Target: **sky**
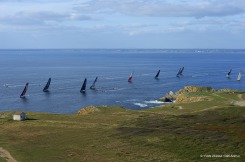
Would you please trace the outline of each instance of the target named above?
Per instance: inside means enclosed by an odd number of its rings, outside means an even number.
[[[110,48],[114,49],[123,48],[162,49],[179,48],[245,49],[245,0],[0,0],[0,49],[35,49],[92,48]]]

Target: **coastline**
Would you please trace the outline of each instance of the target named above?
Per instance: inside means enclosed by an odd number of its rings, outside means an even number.
[[[156,106],[147,108],[148,109],[139,109],[135,110],[125,107],[123,107],[115,105],[107,105],[95,106],[93,105],[78,109],[75,113],[76,114],[80,112],[81,110],[99,107],[119,107],[123,109],[128,110],[138,111],[147,110],[145,111],[159,107],[163,107],[175,104],[175,105],[183,103],[190,103],[204,101],[210,101],[207,96],[200,95],[198,96],[192,96],[193,94],[198,93],[218,93],[218,94],[222,93],[233,94],[237,94],[238,99],[236,100],[231,100],[230,105],[245,106],[245,98],[242,97],[245,92],[245,91],[233,89],[224,88],[222,89],[215,89],[211,87],[204,87],[200,86],[190,85],[191,86],[186,86],[176,92],[171,91],[166,94],[162,97],[158,99],[154,100],[154,103],[161,104]],[[20,110],[13,110],[9,111],[0,111],[0,120],[2,115],[3,116],[4,116],[4,112],[13,112],[11,113],[18,112],[23,112]],[[55,114],[59,114],[61,113],[41,112],[31,112],[34,113],[40,113]],[[71,114],[63,114],[66,115],[73,115]]]
[[[234,155],[231,159],[244,161],[244,141],[245,137],[244,120],[245,107],[232,104],[232,101],[241,101],[245,99],[245,93],[240,91],[219,91],[215,92],[205,91],[201,87],[202,91],[190,92],[183,91],[187,100],[182,100],[186,102],[170,104],[142,110],[134,110],[113,106],[92,106],[81,109],[75,114],[56,114],[36,112],[26,112],[27,121],[13,121],[12,116],[13,112],[1,112],[0,125],[0,129],[5,131],[0,131],[0,146],[9,151],[14,158],[18,161],[35,161],[38,159],[42,161],[60,161],[61,157],[64,161],[125,161],[126,158],[129,161],[205,161],[209,160],[200,155],[224,154]],[[189,102],[192,97],[201,97],[201,100]],[[226,160],[226,155],[221,160]]]

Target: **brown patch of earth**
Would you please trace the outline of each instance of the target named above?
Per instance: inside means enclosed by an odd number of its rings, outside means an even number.
[[[9,162],[17,162],[11,155],[8,151],[0,147],[0,157],[4,158]]]

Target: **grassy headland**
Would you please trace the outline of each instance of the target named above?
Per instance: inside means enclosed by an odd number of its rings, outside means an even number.
[[[245,107],[233,105],[233,101],[238,101],[245,100],[245,93],[240,91],[226,90],[219,91],[205,90],[198,89],[194,91],[189,90],[181,92],[183,98],[178,102],[145,110],[135,111],[117,107],[90,107],[80,111],[80,113],[72,115],[27,112],[28,120],[21,122],[11,120],[13,112],[0,112],[0,146],[9,151],[14,158],[18,161],[32,162],[33,161],[107,161],[194,161],[244,161],[245,143]],[[225,157],[223,155],[236,155],[241,157]],[[210,155],[222,155],[223,157],[208,157]]]

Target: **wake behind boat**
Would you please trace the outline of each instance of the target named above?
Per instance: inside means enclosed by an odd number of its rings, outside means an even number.
[[[27,82],[20,96],[20,98],[24,98],[28,88],[29,83]]]
[[[48,92],[49,87],[51,82],[51,78],[49,78],[44,88],[43,89],[44,92]]]
[[[82,86],[80,90],[81,93],[85,93],[86,92],[86,88],[87,80],[85,77],[85,79]]]

